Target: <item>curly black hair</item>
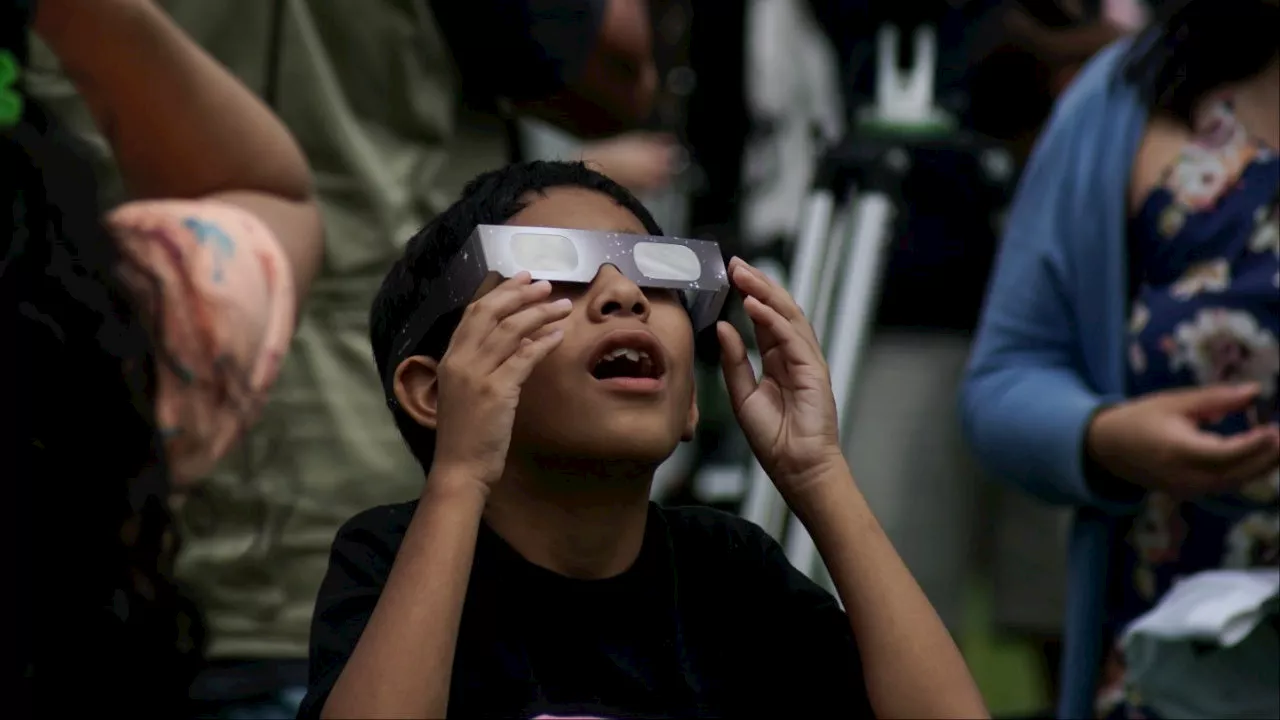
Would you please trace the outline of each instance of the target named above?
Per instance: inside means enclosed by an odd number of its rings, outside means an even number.
[[[169,476],[154,413],[158,337],[151,319],[158,305],[125,280],[120,251],[104,224],[94,174],[82,144],[35,103],[21,95],[21,119],[0,131],[0,220],[7,230],[0,246],[0,408],[4,415],[3,477],[8,511],[9,587],[17,589],[17,610],[4,625],[16,650],[22,689],[7,709],[22,718],[35,711],[123,710],[134,716],[176,716],[197,666],[201,636],[197,613],[171,580],[170,561],[176,548],[168,508]],[[8,37],[10,54],[24,58],[20,42]]]
[[[392,370],[403,358],[390,358],[392,343],[430,293],[432,286],[478,225],[504,223],[528,205],[531,194],[562,186],[580,187],[604,194],[636,216],[650,235],[663,235],[662,230],[645,206],[629,191],[604,175],[579,162],[533,161],[513,164],[478,176],[465,187],[459,199],[415,234],[409,241],[402,256],[387,274],[372,304],[370,315],[370,330],[373,355],[396,424],[408,446],[425,470],[429,470],[435,446],[435,433],[417,424],[393,401],[393,391],[388,380]],[[461,317],[461,309],[443,316],[410,354],[422,354],[439,359],[445,351]]]

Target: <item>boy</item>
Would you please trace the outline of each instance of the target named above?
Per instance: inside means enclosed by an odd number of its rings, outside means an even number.
[[[696,426],[693,378],[694,318],[675,291],[639,287],[616,260],[591,268],[594,280],[577,284],[533,282],[527,273],[487,276],[474,293],[458,299],[453,292],[477,226],[502,225],[660,237],[651,215],[625,189],[580,164],[533,162],[482,175],[465,188],[462,198],[414,237],[373,303],[371,342],[397,424],[428,474],[421,497],[415,503],[375,508],[349,521],[337,536],[313,623],[310,690],[300,717],[692,717],[703,716],[980,717],[986,710],[951,639],[870,514],[840,453],[830,381],[813,332],[788,294],[742,261],[730,262],[728,279],[743,295],[761,347],[765,374],[757,382],[740,335],[728,323],[718,323],[725,379],[740,423],[765,469],[813,535],[848,611],[791,566],[776,543],[751,523],[706,509],[660,509],[647,502],[653,471]],[[632,360],[603,373],[604,362],[620,354]],[[421,340],[407,329],[429,325]]]

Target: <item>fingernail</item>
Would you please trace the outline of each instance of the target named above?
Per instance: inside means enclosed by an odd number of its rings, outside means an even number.
[[[527,271],[522,271],[517,272],[513,277],[515,279],[521,281],[531,279],[531,274]]]
[[[572,300],[568,298],[560,298],[552,303],[552,305],[559,309],[567,309],[572,307]]]
[[[547,335],[551,339],[558,339],[563,336],[563,331],[560,329],[554,329]]]

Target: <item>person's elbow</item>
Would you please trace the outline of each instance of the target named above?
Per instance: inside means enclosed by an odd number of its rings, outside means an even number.
[[[208,197],[238,207],[254,216],[267,228],[278,244],[289,265],[298,306],[305,301],[314,280],[322,268],[324,255],[324,228],[322,214],[316,197],[311,193],[309,176],[304,186],[289,194],[236,191],[216,194]]]
[[[962,438],[972,457],[992,480],[1024,489],[1013,466],[1020,465],[1016,460],[1022,455],[1020,448],[1024,439],[1018,437],[1018,428],[1023,425],[1024,418],[1009,415],[1010,407],[1006,402],[1009,393],[1019,384],[1020,372],[1015,368],[1001,366],[991,367],[974,362],[967,370],[962,380],[957,398],[959,424]]]

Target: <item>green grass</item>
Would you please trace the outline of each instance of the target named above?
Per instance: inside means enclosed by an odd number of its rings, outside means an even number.
[[[994,631],[989,589],[975,582],[968,590],[965,624],[960,637],[961,648],[992,714],[998,717],[1004,715],[1026,715],[1045,709],[1048,704],[1048,689],[1040,672],[1040,660],[1031,646],[1013,639],[1002,637]]]

